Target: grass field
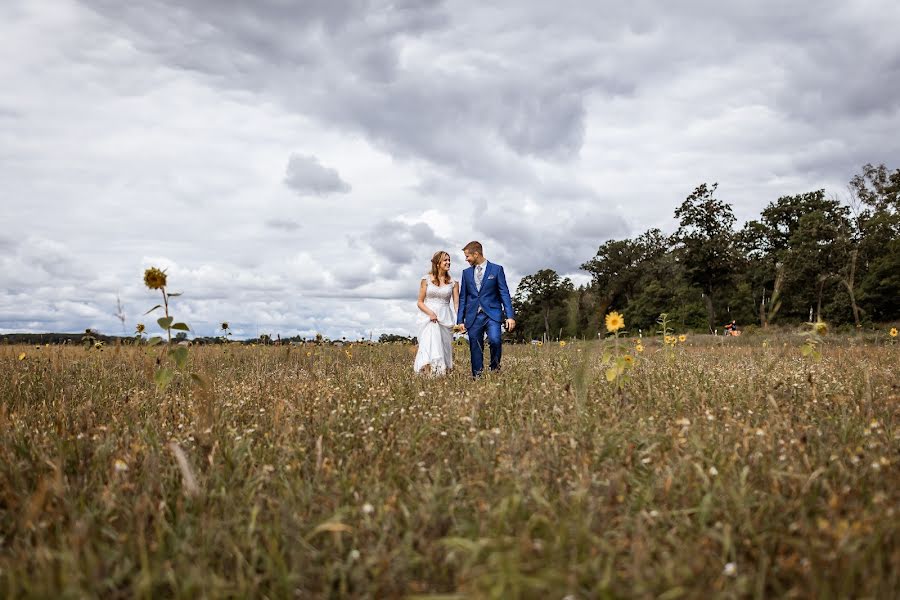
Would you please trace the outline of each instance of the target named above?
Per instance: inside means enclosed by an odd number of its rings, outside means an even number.
[[[474,381],[467,377],[467,351],[459,347],[457,372],[439,380],[416,377],[410,372],[414,349],[405,346],[303,347],[216,346],[190,349],[192,367],[211,378],[210,390],[193,389],[179,378],[162,394],[151,383],[155,359],[139,348],[0,347],[0,593],[10,597],[468,597],[523,598],[706,597],[895,597],[900,589],[900,345],[826,339],[819,362],[801,355],[796,338],[767,340],[757,336],[726,344],[693,337],[670,352],[650,341],[620,391],[605,380],[598,343],[505,347],[503,374]]]

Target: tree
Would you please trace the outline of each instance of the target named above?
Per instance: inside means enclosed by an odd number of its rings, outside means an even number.
[[[898,277],[895,270],[900,262],[900,245],[896,242],[900,235],[900,168],[890,171],[882,164],[876,167],[870,164],[865,164],[861,173],[853,177],[850,183],[851,205],[858,235],[858,274],[860,281],[860,301],[868,307],[873,318],[880,320],[888,320],[900,317],[900,304],[898,300]]]
[[[716,326],[715,298],[719,289],[729,284],[733,274],[736,257],[736,235],[732,229],[736,221],[731,205],[714,198],[717,183],[708,186],[704,182],[694,190],[674,213],[679,222],[679,228],[675,235],[679,245],[679,252],[684,264],[688,281],[693,285],[700,288],[707,311],[708,326],[711,332]]]
[[[543,269],[534,274],[524,277],[519,284],[513,301],[518,320],[522,322],[524,332],[528,331],[533,327],[535,319],[542,322],[544,332],[546,336],[550,337],[551,331],[551,311],[562,308],[564,302],[573,290],[572,282],[567,278],[562,279],[553,269]],[[554,319],[554,325],[561,321],[564,325],[566,314],[560,314],[558,319]]]

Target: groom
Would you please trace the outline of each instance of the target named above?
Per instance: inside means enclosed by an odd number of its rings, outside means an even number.
[[[471,266],[462,273],[457,321],[468,336],[471,354],[472,377],[478,377],[483,372],[484,334],[486,330],[490,349],[490,371],[499,371],[502,351],[501,327],[502,309],[506,314],[506,324],[509,331],[515,328],[514,312],[509,291],[502,266],[488,262],[483,255],[482,245],[476,241],[472,241],[463,248],[466,260]]]

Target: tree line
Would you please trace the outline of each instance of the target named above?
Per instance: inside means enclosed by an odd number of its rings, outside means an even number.
[[[579,267],[592,275],[590,284],[578,287],[551,269],[543,269],[522,279],[513,300],[518,322],[514,338],[594,337],[600,331],[602,316],[612,309],[624,314],[630,330],[652,330],[660,313],[667,312],[683,329],[712,332],[733,320],[744,326],[764,326],[820,320],[857,327],[900,319],[900,170],[867,164],[850,181],[847,199],[826,196],[824,189],[783,197],[769,203],[757,218],[739,227],[731,205],[717,197],[717,184],[700,184],[673,212],[679,228],[669,236],[654,228],[628,239],[612,239],[599,246],[596,254]]]

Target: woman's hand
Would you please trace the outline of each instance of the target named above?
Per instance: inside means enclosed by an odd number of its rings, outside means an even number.
[[[431,322],[435,323],[438,322],[438,316],[433,312],[432,311],[429,317]]]

